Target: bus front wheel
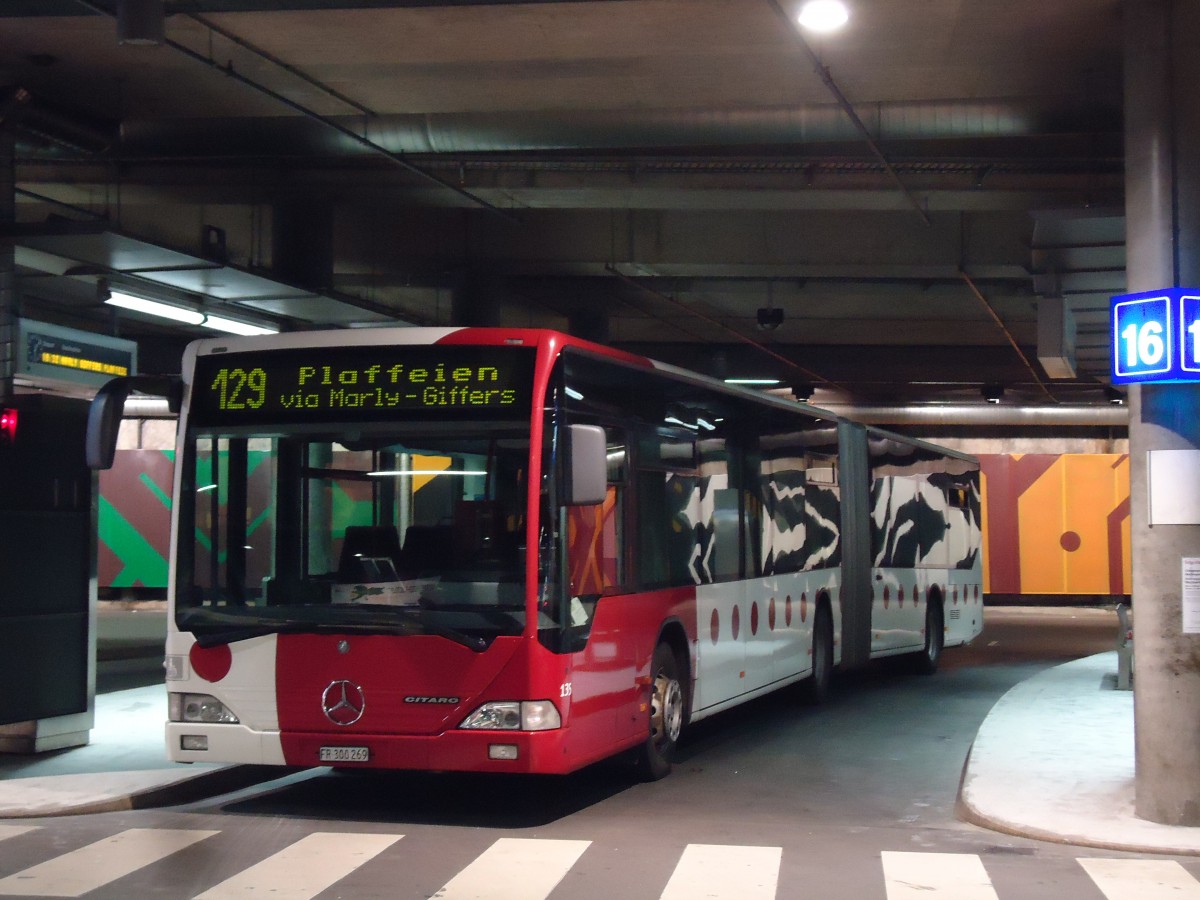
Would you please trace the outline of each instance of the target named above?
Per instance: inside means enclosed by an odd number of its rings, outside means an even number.
[[[669,774],[676,747],[683,725],[685,710],[685,696],[680,674],[680,665],[675,652],[667,643],[659,643],[652,659],[649,734],[639,756],[639,768],[648,780],[658,780]]]

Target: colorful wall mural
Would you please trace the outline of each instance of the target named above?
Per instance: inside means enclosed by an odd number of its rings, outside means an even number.
[[[99,588],[160,588],[164,593],[168,578],[169,533],[175,452],[160,450],[119,450],[112,469],[102,471],[99,477],[97,571]]]
[[[1016,454],[979,456],[983,475],[984,591],[993,594],[1107,595],[1131,592],[1129,465],[1128,454]]]

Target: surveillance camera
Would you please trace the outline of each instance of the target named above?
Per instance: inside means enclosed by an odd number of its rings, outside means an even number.
[[[780,308],[759,308],[757,311],[757,323],[759,327],[764,330],[774,330],[779,327],[783,320],[783,310]]]

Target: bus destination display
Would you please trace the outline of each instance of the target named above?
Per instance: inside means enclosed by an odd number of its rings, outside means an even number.
[[[534,354],[529,348],[436,346],[334,347],[204,356],[197,359],[191,401],[193,424],[248,424],[256,422],[318,422],[339,419],[385,419],[396,413],[415,411],[452,414],[480,413],[518,415],[529,412]]]

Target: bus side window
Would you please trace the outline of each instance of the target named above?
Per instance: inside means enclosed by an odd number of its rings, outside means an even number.
[[[699,579],[693,566],[697,544],[696,531],[700,510],[699,494],[700,480],[695,463],[695,443],[691,436],[665,435],[652,432],[639,437],[635,484],[637,511],[637,581],[642,588],[696,584]]]
[[[699,441],[700,456],[701,488],[698,499],[699,521],[695,530],[696,535],[695,568],[700,583],[727,581],[739,578],[740,532],[740,499],[738,490],[731,480],[729,466],[729,449],[724,438],[707,438]]]
[[[759,489],[761,474],[761,456],[756,449],[742,453],[739,470],[740,478],[738,486],[743,506],[742,537],[742,577],[752,578],[762,576],[763,505]]]
[[[799,571],[803,568],[803,550],[805,534],[805,483],[802,459],[783,450],[761,461],[760,480],[764,514],[762,518],[762,570],[764,574],[780,574]]]

